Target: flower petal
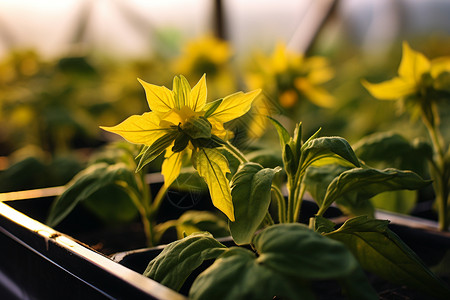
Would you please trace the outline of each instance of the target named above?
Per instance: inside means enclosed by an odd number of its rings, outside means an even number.
[[[212,200],[214,206],[223,212],[231,221],[235,221],[234,211],[228,179],[226,178],[226,174],[230,172],[227,159],[219,151],[215,149],[202,148],[197,151],[193,152],[193,164],[200,176],[204,179],[208,186]]]
[[[191,88],[187,80],[183,75],[179,75],[179,76],[174,77],[173,84],[173,91],[175,107],[179,109],[189,105],[191,90]]]
[[[430,72],[432,77],[435,79],[442,73],[446,72],[450,72],[450,57],[446,56],[448,57],[440,57],[432,60],[431,63],[431,68]]]
[[[302,93],[314,104],[321,107],[329,108],[334,106],[336,102],[335,98],[324,89],[318,86],[313,85],[310,81],[304,78],[297,78],[294,83],[297,89]]]
[[[222,102],[216,110],[210,115],[220,122],[224,123],[239,117],[245,114],[249,110],[254,99],[260,94],[261,90],[259,89],[247,93],[239,92],[228,96],[224,98]]]
[[[192,110],[197,112],[201,110],[202,110],[205,105],[207,96],[206,75],[207,74],[204,74],[197,84],[192,88],[190,95],[189,102],[189,106]]]
[[[168,187],[176,180],[180,173],[182,164],[182,159],[183,151],[175,153],[170,150],[171,146],[166,151],[166,157],[162,164],[161,171],[164,177],[164,187]]]
[[[148,145],[149,146],[153,144],[156,140],[164,135],[172,129],[169,127],[161,127],[159,117],[153,112],[148,112],[141,115],[135,115],[131,116],[119,124],[115,126],[111,127],[99,127],[104,130],[115,133],[121,136],[128,141],[132,143]]]
[[[393,78],[393,79],[376,84],[370,83],[362,79],[363,86],[376,98],[383,100],[395,100],[414,93],[417,91],[417,87],[414,81],[406,80],[404,78],[397,77]]]
[[[406,40],[403,44],[403,50],[402,59],[400,64],[398,74],[402,77],[406,79],[413,79],[416,84],[420,82],[423,74],[430,71],[430,62],[422,53],[412,50]]]
[[[173,92],[163,86],[157,86],[146,82],[138,78],[138,82],[139,81],[143,87],[145,91],[148,104],[151,110],[155,112],[161,113],[165,113],[169,111],[175,107],[174,100]]]

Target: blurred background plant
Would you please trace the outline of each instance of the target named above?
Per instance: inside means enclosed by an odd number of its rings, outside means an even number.
[[[64,184],[85,167],[93,150],[114,140],[115,136],[100,132],[98,125],[114,125],[131,115],[145,112],[144,92],[137,82],[138,77],[155,84],[170,87],[173,76],[181,73],[194,82],[207,72],[209,101],[238,90],[263,88],[264,94],[244,121],[234,124],[235,143],[249,151],[265,149],[280,156],[275,129],[264,126],[265,115],[276,115],[287,128],[300,121],[304,124],[304,135],[310,135],[322,126],[322,135],[342,135],[352,144],[375,132],[390,132],[411,140],[426,133],[425,126],[411,126],[409,116],[398,114],[401,109],[398,103],[381,103],[373,99],[360,83],[362,77],[373,83],[394,77],[401,55],[400,42],[407,39],[413,48],[431,58],[448,55],[450,47],[450,3],[442,0],[422,1],[355,0],[291,1],[250,0],[243,2],[238,0],[102,1],[60,1],[0,0],[0,175],[5,186],[0,189],[6,191]],[[441,127],[445,139],[450,139],[448,100],[441,111]],[[402,205],[401,212],[411,211],[413,205]],[[42,166],[48,169],[52,176],[43,176]],[[407,163],[397,161],[401,169]]]

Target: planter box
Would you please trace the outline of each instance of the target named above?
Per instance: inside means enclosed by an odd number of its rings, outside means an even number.
[[[68,232],[61,233],[35,220],[46,219],[41,207],[48,207],[54,195],[61,191],[51,189],[43,189],[38,192],[43,197],[25,200],[0,203],[0,245],[3,257],[0,261],[0,295],[6,295],[6,299],[41,298],[81,298],[94,299],[115,298],[138,299],[186,299],[183,295],[175,292],[152,280],[141,275],[150,260],[160,253],[164,246],[148,249],[120,252],[108,257],[87,246],[68,235],[74,228],[67,226]],[[382,212],[377,212],[377,218],[391,220],[391,229],[395,232],[430,266],[437,264],[450,247],[450,234],[438,232],[436,223],[412,217]],[[423,299],[424,296],[405,288],[387,285],[375,277],[375,284],[380,292],[381,299],[391,299],[392,294],[408,295],[406,299]],[[315,203],[304,199],[302,209],[303,214],[301,221],[306,222],[317,210]],[[331,208],[327,213],[336,222],[341,221],[338,208]],[[93,226],[86,217],[81,225],[78,221],[72,226],[85,227]],[[189,284],[194,280],[195,274],[180,292],[187,294]],[[231,246],[233,243],[229,238],[221,241]],[[4,196],[0,194],[0,200],[13,200]],[[390,293],[384,296],[383,291]],[[28,216],[18,211],[25,212]]]
[[[137,273],[115,262],[72,238],[52,229],[12,208],[4,203],[0,203],[0,243],[2,257],[0,261],[0,293],[3,299],[93,299],[115,299],[119,298],[128,299],[185,299],[185,298],[160,284]]]

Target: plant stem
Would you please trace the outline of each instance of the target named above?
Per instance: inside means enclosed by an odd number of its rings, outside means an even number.
[[[294,213],[294,220],[297,221],[298,221],[300,213],[304,194],[306,190],[306,186],[302,184],[300,184],[300,188],[296,190],[299,190],[299,194],[297,195],[297,199],[295,208]]]
[[[269,226],[274,225],[274,221],[273,221],[272,217],[269,212],[266,212],[265,218],[264,219],[264,223],[268,224]]]
[[[285,223],[286,221],[286,206],[285,199],[281,191],[277,186],[273,185],[272,184],[271,189],[275,196],[276,201],[277,199],[278,215],[279,223]]]
[[[241,164],[243,163],[247,163],[248,161],[248,160],[240,150],[234,146],[228,141],[224,145],[226,150],[227,149],[229,153],[233,154],[240,162]]]
[[[164,198],[168,190],[168,185],[167,187],[164,183],[163,185],[159,190],[157,194],[154,199],[150,209],[151,209],[150,212],[152,216],[153,217],[154,217],[156,213],[157,213]]]
[[[147,246],[151,247],[152,246],[154,245],[153,236],[153,228],[152,219],[149,212],[146,208],[142,200],[141,202],[139,197],[140,197],[134,189],[130,189],[134,192],[130,193],[128,193],[139,212],[141,219],[141,221],[143,225],[144,231],[146,238]]]
[[[448,209],[449,201],[449,184],[450,170],[445,160],[444,145],[444,140],[439,130],[438,125],[439,116],[436,104],[432,101],[427,101],[425,94],[422,98],[421,110],[422,119],[429,133],[433,146],[434,156],[431,160],[431,168],[432,177],[434,180],[434,186],[438,208],[439,229],[443,231],[448,231],[450,226]]]

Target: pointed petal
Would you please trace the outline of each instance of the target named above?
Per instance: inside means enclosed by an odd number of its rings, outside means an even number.
[[[422,75],[430,70],[430,62],[422,53],[412,50],[406,40],[403,44],[403,51],[402,58],[398,72],[400,76],[406,79],[413,79],[416,83],[420,83]]]
[[[234,211],[228,179],[226,178],[226,174],[230,172],[227,159],[219,151],[215,149],[202,148],[193,153],[193,164],[200,176],[204,179],[208,186],[212,200],[214,206],[223,212],[231,221],[235,221]]]
[[[223,101],[215,111],[210,117],[213,117],[217,120],[223,123],[227,122],[231,120],[239,117],[245,114],[249,110],[254,99],[260,94],[261,90],[260,89],[245,93],[239,92],[225,97]]]
[[[183,75],[179,75],[179,76],[174,77],[173,86],[173,90],[175,102],[175,107],[179,109],[180,109],[185,106],[189,105],[190,96],[191,92],[191,88],[187,80]]]
[[[197,84],[192,88],[190,95],[189,103],[189,107],[194,111],[198,112],[198,111],[202,110],[205,105],[207,96],[206,75],[207,74],[204,74]]]
[[[146,82],[138,78],[138,82],[139,81],[143,87],[145,91],[148,104],[151,110],[155,112],[164,113],[170,111],[175,106],[174,101],[173,92],[163,86],[157,86]]]
[[[166,151],[166,159],[163,161],[161,169],[161,173],[163,174],[164,178],[164,185],[165,187],[169,187],[177,178],[179,176],[182,164],[182,158],[183,152],[184,151],[175,153],[170,150],[170,146]]]
[[[446,56],[448,57],[440,57],[432,60],[431,63],[431,70],[430,72],[432,77],[435,79],[442,73],[445,72],[450,72],[450,57]]]
[[[384,82],[382,82],[377,84],[373,84],[363,80],[362,81],[363,86],[376,98],[383,100],[395,100],[414,93],[417,91],[417,87],[414,81],[408,81],[400,77],[396,77],[392,79]]]
[[[333,107],[336,102],[335,98],[324,89],[318,86],[313,85],[307,80],[303,78],[297,78],[294,83],[297,89],[303,93],[312,103],[318,106],[328,108]]]
[[[155,112],[149,112],[142,115],[135,115],[131,116],[118,125],[111,127],[99,127],[104,130],[115,133],[121,136],[128,141],[132,143],[148,145],[149,146],[153,144],[156,140],[164,135],[172,129],[169,127],[161,127],[159,119]]]

